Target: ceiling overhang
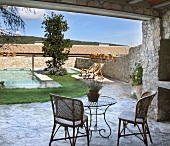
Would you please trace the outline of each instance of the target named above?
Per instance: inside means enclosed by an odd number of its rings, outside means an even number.
[[[170,1],[165,1],[167,2],[159,3],[153,6],[153,8],[163,8],[167,6],[170,6]]]
[[[47,0],[19,0],[15,1],[11,0],[1,0],[0,3],[0,5],[2,5],[17,6],[24,7],[39,8],[44,9],[57,10],[62,11],[73,12],[98,15],[106,16],[123,18],[139,20],[148,20],[155,17],[159,17],[159,12],[156,10],[151,8],[147,8],[140,6],[136,6],[128,4],[128,5],[124,3],[115,3],[114,0],[110,0],[106,1],[100,0],[94,2],[94,0]],[[137,3],[141,1],[142,0],[131,0],[136,3]],[[123,1],[125,0],[121,0]]]

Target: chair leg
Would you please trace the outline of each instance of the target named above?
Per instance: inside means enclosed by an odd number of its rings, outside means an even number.
[[[100,71],[100,75],[103,80],[104,78],[102,72],[103,71]]]
[[[75,126],[73,129],[73,136],[71,146],[75,146]]]
[[[125,120],[124,122],[123,120],[123,131],[125,136],[126,125],[127,125]]]
[[[64,127],[65,135],[65,139],[67,137],[68,133],[68,127]]]
[[[119,139],[121,134],[120,131],[121,123],[121,119],[119,119],[118,130],[118,135],[117,142],[117,146],[119,146]]]
[[[87,146],[89,146],[89,140],[90,142],[89,137],[89,132],[88,123],[88,119],[86,122],[86,128],[85,126],[87,137]]]
[[[143,139],[146,146],[148,146],[147,137],[146,133],[146,129],[145,124],[142,124],[143,134]]]
[[[146,123],[147,131],[149,135],[150,141],[152,143],[153,143],[152,140],[149,128],[147,121]]]
[[[51,146],[52,140],[53,142],[54,133],[56,126],[56,124],[54,123],[52,132],[49,144],[49,146]]]

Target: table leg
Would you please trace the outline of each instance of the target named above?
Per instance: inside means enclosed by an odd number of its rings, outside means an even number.
[[[87,108],[89,109],[90,118],[90,122],[89,127],[90,125],[90,132],[92,137],[92,132],[94,131],[98,131],[100,135],[104,138],[109,138],[109,137],[111,134],[111,129],[106,119],[106,113],[107,109],[112,105],[108,105],[110,106],[107,106],[105,110],[103,111],[105,112],[99,113],[98,112],[98,108],[95,108],[95,114],[92,113],[92,109],[91,108]],[[106,124],[109,130],[109,131],[108,135],[104,136],[106,135],[102,134],[103,131],[105,134],[106,130],[107,129],[98,129],[98,115],[103,115],[104,121]],[[95,119],[94,129],[95,130],[91,129],[92,125],[92,117],[93,115],[96,116]]]
[[[90,122],[89,126],[90,128],[89,129],[90,139],[91,141],[92,133],[91,127],[92,123],[92,113],[91,108],[88,107],[90,114],[89,112],[90,118]]]
[[[107,107],[104,112],[103,114],[104,118],[104,120],[106,124],[109,129],[109,132],[107,136],[105,136],[100,132],[102,131],[106,132],[106,129],[101,129],[99,130],[99,134],[104,138],[109,138],[109,137],[111,134],[111,128],[108,123],[106,119],[106,113],[107,109],[112,105],[107,106]]]
[[[96,120],[95,124],[94,129],[97,130],[97,115],[98,115],[97,111],[98,109],[97,108],[95,109],[96,111],[95,110],[96,114],[95,117],[96,115]]]

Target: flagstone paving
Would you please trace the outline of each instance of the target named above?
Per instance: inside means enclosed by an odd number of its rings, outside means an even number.
[[[0,146],[48,146],[52,129],[53,123],[53,119],[51,106],[51,102],[45,102],[43,103],[17,104],[9,105],[0,105]],[[114,81],[110,82],[106,82],[100,94],[112,97],[116,99],[117,103],[111,106],[106,113],[106,117],[108,122],[111,127],[111,136],[108,138],[102,138],[98,132],[93,132],[92,137],[90,142],[90,146],[115,146],[117,143],[117,138],[118,120],[117,118],[121,111],[126,110],[134,110],[135,102],[136,104],[136,99],[130,98],[130,94],[132,89],[129,83],[125,83],[120,81]],[[149,124],[151,133],[153,139],[153,143],[152,145],[148,139],[150,146],[170,146],[170,122],[157,122],[152,119],[148,119]],[[143,142],[134,136],[126,138],[120,138],[120,146],[144,146]],[[65,141],[53,142],[51,146],[70,146],[69,142],[64,140]],[[82,146],[86,145],[86,138],[81,138],[77,140],[76,146]],[[102,114],[99,118],[99,122],[102,128],[107,128],[107,124],[104,124]],[[61,135],[64,132],[59,131]]]

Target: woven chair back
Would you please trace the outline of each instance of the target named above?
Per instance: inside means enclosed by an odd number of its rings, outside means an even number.
[[[137,102],[136,107],[136,112],[135,119],[138,118],[142,118],[140,119],[146,120],[149,106],[151,103],[153,99],[157,92],[155,91],[148,91],[144,93],[143,93],[141,97]]]
[[[52,104],[53,112],[55,118],[59,118],[75,122],[81,120],[82,124],[83,123],[83,119],[84,109],[82,101],[79,100],[66,97],[53,94],[50,94]]]

